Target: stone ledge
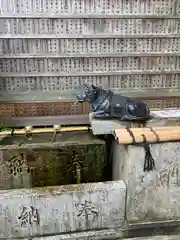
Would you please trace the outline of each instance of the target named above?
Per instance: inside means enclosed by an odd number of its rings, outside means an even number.
[[[180,239],[180,235],[179,234],[177,235],[164,235],[156,236],[144,237],[132,238],[128,238],[125,240],[178,240]]]
[[[108,229],[110,230],[93,231],[78,233],[71,234],[55,235],[57,236],[42,237],[32,238],[32,240],[90,240],[88,239],[95,240],[118,240],[122,239],[129,240],[178,240],[180,239],[180,235],[166,235],[152,236],[146,237],[128,238],[123,238],[121,235],[120,230],[119,232],[114,230]],[[27,239],[29,238],[25,239],[23,240],[29,240]],[[17,240],[19,239],[14,239]]]
[[[90,231],[84,232],[69,234],[65,234],[47,237],[33,238],[33,240],[112,240],[123,239],[121,238],[121,234],[122,234],[120,230],[110,229],[107,230],[94,231]],[[26,240],[30,240],[28,239],[23,239]]]
[[[129,122],[124,122],[117,120],[101,120],[93,118],[92,113],[90,113],[89,116],[89,120],[92,130],[93,134],[95,135],[112,134],[114,129],[129,127],[141,127],[141,124],[137,123]],[[157,111],[152,111],[151,113],[153,117],[154,118],[146,122],[145,126],[147,127],[164,126],[175,126],[180,125],[180,110],[178,109],[171,109],[167,110]]]

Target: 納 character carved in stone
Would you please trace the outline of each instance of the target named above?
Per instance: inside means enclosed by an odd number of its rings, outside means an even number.
[[[28,206],[30,207],[23,206],[20,214],[18,217],[18,219],[20,222],[21,226],[25,227],[29,225],[32,225],[34,223],[38,225],[40,224],[40,218],[38,210],[34,207],[32,206]]]

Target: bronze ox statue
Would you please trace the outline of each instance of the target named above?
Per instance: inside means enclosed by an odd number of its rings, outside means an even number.
[[[84,90],[81,95],[77,95],[77,97],[78,101],[83,102],[87,102],[91,103],[92,107],[93,115],[95,118],[102,119],[107,119],[114,118],[118,119],[122,121],[144,121],[149,119],[150,117],[150,112],[148,106],[144,103],[140,101],[131,99],[120,94],[116,93],[114,93],[110,90],[105,90],[99,87],[97,87],[93,85],[84,85]]]

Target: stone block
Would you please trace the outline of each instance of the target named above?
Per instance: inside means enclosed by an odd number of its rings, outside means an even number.
[[[117,237],[116,230],[124,225],[125,218],[125,207],[126,187],[123,181],[115,181],[117,182],[94,183],[71,185],[66,185],[58,187],[54,187],[11,190],[0,190],[0,239],[23,238],[31,239],[41,237],[55,236],[56,235],[65,236],[65,238],[56,238],[59,239],[83,239],[96,239],[104,234],[104,237]],[[79,233],[79,238],[77,237]]]
[[[18,135],[1,138],[0,155],[0,189],[6,189],[39,187],[57,185],[70,184],[84,182],[88,182],[103,181],[104,154],[105,146],[104,141],[100,140],[87,132],[65,132],[57,135],[54,142],[52,142],[53,134],[34,134],[31,139]]]
[[[113,161],[113,180],[124,180],[127,185],[128,192],[127,199],[127,219],[129,223],[140,223],[173,220],[180,220],[180,209],[179,205],[180,199],[180,143],[176,142],[172,143],[167,143],[151,144],[150,149],[156,165],[156,169],[150,172],[143,172],[145,156],[145,151],[143,147],[139,145],[119,145],[114,138],[112,145]],[[95,119],[90,115],[90,120],[92,131],[95,135],[108,134],[112,134],[115,129],[127,127],[142,127],[142,125],[138,123],[126,122],[121,122],[117,120],[99,120]],[[145,123],[144,126],[148,127],[163,126],[175,126],[180,124],[180,110],[174,109],[176,110],[151,111],[153,118]]]
[[[75,233],[69,234],[65,234],[53,236],[47,237],[33,238],[33,240],[117,240],[122,239],[120,230],[114,229],[109,229],[105,230],[101,230],[82,232]],[[23,239],[26,240],[30,240],[28,239]]]
[[[180,239],[180,235],[179,234],[177,235],[164,235],[156,236],[144,237],[132,238],[128,238],[125,240],[178,240]]]
[[[114,231],[112,231],[112,235],[108,234],[104,234],[108,231],[105,230],[103,231],[96,231],[96,234],[88,235],[93,232],[85,233],[73,234],[69,234],[58,236],[45,237],[33,238],[33,240],[72,240],[87,240],[91,239],[96,240],[110,240],[117,239],[119,240],[124,238],[118,238],[116,232]],[[142,237],[134,238],[126,238],[126,240],[179,240],[180,235],[161,235],[159,236]],[[92,239],[92,235],[94,236]],[[29,239],[25,239],[23,240],[27,240]],[[17,240],[16,238],[15,240]]]
[[[148,172],[144,172],[143,170],[145,155],[145,151],[143,147],[139,145],[119,145],[114,139],[113,146],[113,151],[114,155],[113,162],[113,180],[123,180],[126,182],[128,191],[127,196],[127,219],[129,223],[137,223],[176,220],[180,220],[180,146],[180,142],[172,142],[153,144],[150,145],[151,153],[155,161],[155,170]]]

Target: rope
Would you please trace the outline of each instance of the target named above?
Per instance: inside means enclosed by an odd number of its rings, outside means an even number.
[[[151,132],[153,132],[156,137],[157,142],[160,142],[160,139],[158,135],[153,129],[154,128],[150,128]]]
[[[135,144],[136,142],[135,138],[131,130],[129,129],[131,128],[126,127],[127,132],[128,132],[132,139],[132,144]]]
[[[144,166],[143,171],[146,172],[153,171],[151,170],[155,169],[155,162],[152,156],[151,151],[149,145],[146,140],[146,136],[143,134],[142,133],[143,140],[143,144],[139,144],[142,145],[144,147],[145,153]],[[127,127],[126,129],[130,136],[131,136],[132,140],[132,144],[135,145],[139,145],[136,142],[135,138],[131,130]],[[158,141],[159,141],[159,137],[153,129],[150,130],[155,133],[157,140]]]
[[[146,141],[146,138],[144,134],[142,134],[144,141],[143,145],[145,152],[144,168],[143,171],[146,172],[153,171],[151,170],[155,169],[155,162],[152,156],[149,145]]]

